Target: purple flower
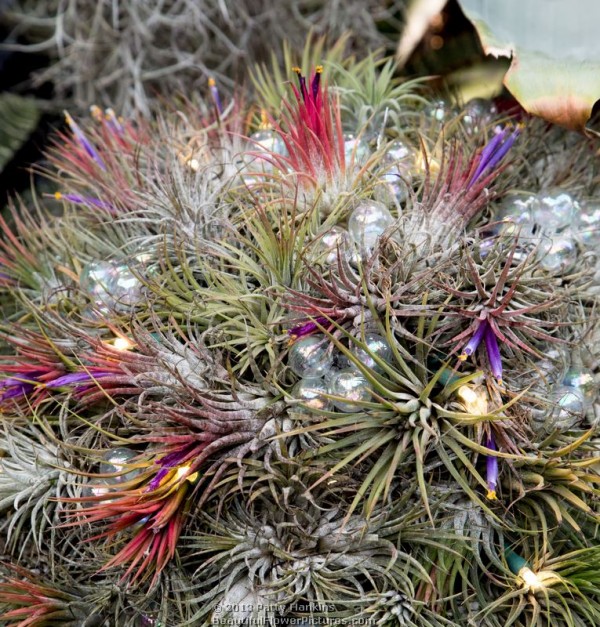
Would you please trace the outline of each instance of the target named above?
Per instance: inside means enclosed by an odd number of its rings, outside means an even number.
[[[217,111],[219,115],[222,114],[223,110],[222,104],[221,102],[219,93],[214,78],[209,78],[208,82],[209,90]]]
[[[324,325],[329,322],[326,317],[319,316],[313,321],[306,322],[296,326],[288,330],[288,334],[293,340],[303,337],[312,333],[318,330],[318,325]]]
[[[30,393],[35,387],[33,382],[18,378],[8,378],[0,381],[0,390],[5,389],[3,393],[0,394],[0,402],[8,399],[21,397]]]
[[[492,374],[497,380],[499,385],[503,385],[502,378],[503,370],[501,356],[496,336],[491,326],[488,324],[484,335],[486,350]]]
[[[74,120],[69,113],[64,111],[66,121],[79,144],[94,161],[98,164],[101,169],[106,170],[106,167],[104,163],[93,145],[87,138],[79,126]]]
[[[509,127],[504,127],[489,141],[483,149],[479,157],[479,162],[476,169],[467,185],[467,189],[471,188],[485,172],[493,170],[500,162],[513,145],[520,132],[520,128],[516,127],[512,133],[508,135]]]
[[[59,192],[55,192],[54,197],[57,200],[66,200],[75,204],[80,204],[94,207],[102,209],[112,213],[117,213],[116,208],[111,205],[93,197],[85,197],[74,194],[63,194]]]
[[[151,491],[157,489],[165,476],[174,468],[175,468],[185,461],[190,452],[195,449],[196,444],[194,444],[168,454],[155,462],[161,466],[160,470],[157,473],[148,486],[147,491]]]
[[[76,372],[72,373],[69,373],[55,379],[46,383],[46,387],[52,389],[82,383],[87,383],[103,377],[109,376],[112,373],[106,372]]]
[[[500,386],[503,384],[502,377],[503,372],[501,356],[496,336],[492,327],[486,319],[480,321],[477,329],[460,354],[458,358],[463,362],[476,351],[482,340],[484,340],[487,356],[492,374],[497,380]]]
[[[464,361],[471,355],[475,352],[484,336],[489,325],[486,320],[482,320],[471,338],[459,356],[460,361]]]
[[[496,491],[499,471],[498,458],[492,455],[487,455],[486,464],[486,470],[487,474],[486,478],[488,490],[487,497],[490,500],[496,500],[497,498]],[[490,433],[485,446],[492,451],[496,451],[497,450],[494,439],[492,434]]]

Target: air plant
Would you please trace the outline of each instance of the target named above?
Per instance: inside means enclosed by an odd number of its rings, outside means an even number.
[[[219,80],[209,82],[205,97],[152,120],[122,118],[113,111],[93,108],[90,121],[71,114],[51,150],[46,172],[56,189],[4,222],[0,249],[1,363],[0,504],[5,512],[6,558],[20,569],[42,564],[35,583],[21,574],[0,587],[3,618],[26,620],[22,599],[44,615],[77,602],[111,624],[129,626],[152,617],[166,624],[205,625],[222,622],[360,619],[417,627],[512,624],[523,627],[553,612],[559,627],[594,624],[599,610],[593,574],[598,516],[597,352],[580,339],[597,336],[594,257],[586,235],[564,249],[569,258],[555,274],[543,260],[543,239],[565,238],[573,227],[538,225],[527,239],[498,218],[497,200],[517,188],[537,191],[538,175],[530,157],[545,143],[589,157],[570,181],[570,192],[591,195],[599,182],[593,152],[583,140],[560,139],[533,120],[511,121],[494,115],[470,129],[459,111],[446,124],[430,123],[424,85],[396,80],[393,62],[371,57],[352,64],[336,46],[321,68],[312,67],[310,44],[291,85],[280,85],[263,65],[252,73],[259,97],[230,95]],[[400,188],[384,178],[398,147],[407,173]],[[353,159],[344,145],[346,132],[362,140],[363,159]],[[546,359],[557,347],[571,354],[568,373]],[[516,570],[508,549],[523,556]]]

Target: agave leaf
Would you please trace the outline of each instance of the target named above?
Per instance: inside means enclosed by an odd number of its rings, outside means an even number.
[[[585,131],[594,105],[600,96],[600,41],[597,36],[596,24],[600,18],[600,5],[594,0],[577,0],[569,3],[541,0],[492,2],[488,0],[459,0],[459,4],[478,32],[485,52],[494,56],[512,57],[512,62],[503,82],[527,112],[571,129]]]

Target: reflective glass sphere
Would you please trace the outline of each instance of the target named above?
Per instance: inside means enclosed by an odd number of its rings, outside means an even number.
[[[541,226],[542,230],[550,235],[560,232],[573,224],[576,215],[580,210],[579,203],[574,199],[572,195],[564,191],[557,189],[538,195],[538,203],[533,213],[534,221]]]
[[[321,334],[314,334],[299,339],[294,342],[289,351],[288,358],[288,364],[291,370],[297,375],[301,377],[322,377],[331,366],[333,362],[333,356],[329,346],[328,340]]]
[[[595,379],[593,371],[586,368],[572,367],[567,370],[562,381],[563,386],[580,390],[583,394],[588,405],[594,402],[598,392],[598,386]]]
[[[143,285],[126,264],[115,265],[115,271],[108,285],[108,289],[111,296],[117,304],[128,306],[139,304],[143,295]]]
[[[371,400],[372,393],[372,389],[368,381],[352,367],[338,372],[333,376],[329,382],[329,394],[341,397],[345,400],[333,400],[334,406],[341,411],[350,413],[361,411],[361,407],[355,403]]]
[[[514,234],[519,233],[521,238],[529,238],[533,236],[536,229],[533,216],[538,204],[538,199],[536,195],[531,193],[523,193],[519,194],[511,194],[507,196],[499,203],[494,216],[494,220],[502,220],[504,224],[500,225],[499,232],[505,234]]]
[[[364,365],[375,371],[382,372],[383,370],[376,362],[372,355],[376,356],[389,364],[392,358],[392,350],[386,339],[375,333],[366,333],[364,339],[360,336],[358,339],[364,342],[369,351],[354,345],[351,347],[351,351],[360,361]]]
[[[566,236],[560,236],[553,239],[549,242],[544,242],[537,248],[537,255],[540,261],[540,267],[551,275],[559,276],[571,270],[577,261],[577,247],[573,239]]]
[[[346,229],[336,225],[317,239],[313,247],[314,253],[314,261],[327,266],[337,263],[338,255],[338,248],[340,252],[346,251],[349,240],[349,235]]]
[[[82,269],[80,276],[80,287],[90,298],[94,302],[109,304],[113,303],[111,292],[111,284],[117,272],[116,266],[112,262],[104,261],[98,261],[85,264]]]
[[[124,471],[133,458],[137,456],[136,452],[126,447],[119,447],[107,452],[104,456],[104,461],[100,463],[99,472],[102,474],[109,474],[120,473]],[[124,483],[136,477],[139,473],[141,469],[134,468],[117,476],[113,477],[103,478],[104,482],[110,484]]]
[[[583,393],[578,389],[560,385],[551,393],[551,401],[557,404],[551,410],[545,424],[547,430],[568,430],[574,427],[583,417],[585,410],[585,399]]]
[[[293,398],[303,400],[302,405],[307,407],[311,410],[318,411],[330,411],[332,407],[331,403],[324,395],[328,393],[328,386],[323,378],[312,377],[308,377],[300,380],[294,387],[291,393]],[[300,411],[304,408],[300,405],[296,405],[294,410]]]
[[[584,203],[576,216],[575,227],[577,240],[587,247],[599,246],[600,242],[600,203],[592,201]]]
[[[370,250],[376,245],[378,239],[384,231],[394,223],[392,215],[384,204],[376,201],[362,201],[350,214],[348,225],[348,231],[353,242],[358,245],[361,249]]]
[[[348,164],[352,163],[357,164],[362,164],[366,162],[370,153],[369,144],[363,136],[358,137],[352,133],[344,133],[343,137],[344,141],[344,145],[345,163]]]
[[[467,102],[464,109],[462,119],[464,125],[468,133],[473,134],[477,133],[492,123],[497,113],[497,109],[492,101],[481,98],[473,98]]]

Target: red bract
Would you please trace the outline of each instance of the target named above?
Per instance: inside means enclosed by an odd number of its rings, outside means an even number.
[[[64,501],[85,503],[85,509],[70,513],[78,520],[65,524],[70,526],[92,523],[105,523],[106,530],[92,537],[90,541],[105,538],[111,542],[121,538],[127,533],[132,535],[122,548],[100,570],[128,566],[121,577],[133,583],[145,581],[152,575],[150,586],[154,585],[161,573],[174,555],[189,505],[188,497],[191,486],[198,478],[198,472],[192,472],[191,465],[187,460],[197,456],[206,444],[179,447],[154,461],[131,462],[133,467],[145,466],[137,477],[125,483],[96,486],[105,490],[105,494]]]
[[[294,68],[299,80],[299,88],[292,86],[297,102],[293,104],[286,102],[282,126],[275,126],[276,130],[280,133],[289,154],[289,158],[281,158],[296,174],[308,177],[313,183],[345,176],[345,164],[344,143],[340,109],[338,100],[330,98],[327,89],[321,82],[322,67],[318,66],[308,83],[299,68]]]

